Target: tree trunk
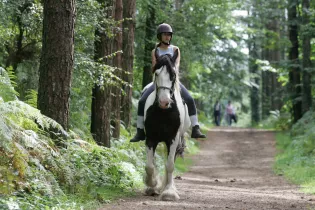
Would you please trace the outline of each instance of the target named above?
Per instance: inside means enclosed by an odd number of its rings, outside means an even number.
[[[95,84],[95,85],[92,91],[92,96],[91,117],[91,132],[93,136],[94,139],[98,145],[101,145],[109,148],[110,146],[110,115],[111,97],[106,97],[111,94],[109,93],[111,92],[111,88],[107,86],[103,87],[101,87]],[[106,45],[105,43],[99,43],[101,48],[101,45],[105,44]]]
[[[271,72],[267,71],[263,71],[262,74],[262,118],[265,119],[268,117],[271,109]],[[269,55],[269,51],[267,50],[263,50],[262,55],[262,59],[267,60],[268,60]]]
[[[133,71],[134,49],[134,42],[135,20],[136,4],[135,0],[124,0],[123,16],[125,20],[123,23],[123,55],[122,53],[123,59],[123,72],[122,79],[129,84],[133,84]],[[122,96],[121,105],[122,110],[121,115],[122,120],[125,124],[126,128],[129,128],[131,124],[131,120],[132,98],[132,88],[128,85],[123,85],[123,89],[126,94]]]
[[[55,120],[59,123],[66,129],[68,129],[69,107],[69,101],[71,80],[74,58],[74,34],[75,12],[75,0],[44,0],[43,36],[41,57],[39,70],[40,72],[38,96],[38,107],[43,114]]]
[[[298,3],[297,0],[289,0],[288,5],[288,10],[289,32],[289,38],[292,46],[290,47],[289,52],[289,58],[291,65],[290,64],[289,77],[289,85],[291,96],[293,107],[293,121],[296,122],[302,117],[302,105],[300,97],[301,97],[301,83],[299,63],[298,56],[299,58],[299,51],[298,36],[297,15],[297,7]]]
[[[96,84],[95,85],[92,91],[91,119],[91,132],[95,140],[98,144],[106,147],[110,147],[110,129],[111,107],[111,87],[105,84],[102,87]],[[101,63],[111,64],[111,59],[99,59],[112,53],[112,41],[106,33],[106,30],[103,29],[107,27],[103,22],[103,19],[107,19],[112,18],[112,12],[110,9],[113,5],[112,0],[98,0],[99,3],[102,4],[102,9],[104,9],[104,16],[100,18],[99,23],[100,27],[97,28],[95,32],[95,42],[94,40],[95,49],[94,60]]]
[[[156,12],[155,6],[153,3],[149,3],[148,6],[148,12],[146,18],[145,42],[144,59],[143,78],[142,86],[143,88],[152,81],[151,53],[154,47],[154,42],[151,42],[153,41],[156,34],[156,29],[157,27],[155,22],[156,20],[155,12]]]
[[[307,27],[308,27],[310,23],[309,18],[310,0],[303,0],[302,5],[303,3],[303,14],[302,18],[303,22],[302,41],[303,45],[302,50],[303,48],[303,58],[302,62],[303,70],[302,84],[303,89],[302,100],[302,112],[303,114],[309,110],[312,105],[311,84],[312,78],[312,74],[308,72],[312,66],[310,58],[311,50],[310,40],[311,40],[310,32],[307,31]]]
[[[250,81],[255,84],[251,87],[250,91],[250,95],[251,117],[251,123],[252,125],[256,125],[259,123],[260,119],[260,94],[264,94],[264,90],[260,91],[258,87],[260,86],[260,77],[262,77],[262,81],[265,78],[259,75],[258,69],[258,65],[256,64],[256,60],[259,59],[259,53],[258,55],[259,50],[257,44],[257,39],[255,34],[248,34],[248,39],[247,44],[249,52],[248,67],[248,68],[250,75]],[[253,1],[253,7],[247,9],[248,15],[249,16],[253,17],[254,20],[249,22],[248,24],[248,28],[251,28],[256,29],[257,27],[255,19],[260,18],[258,15],[257,10],[257,5],[256,1]],[[265,83],[261,82],[263,84]]]
[[[269,111],[272,110],[280,110],[282,106],[282,89],[281,85],[278,81],[277,73],[273,72],[265,72],[265,80],[263,81],[267,81],[266,87],[267,89],[266,95],[267,101],[267,107],[265,107],[264,116],[269,116]],[[281,57],[280,48],[279,44],[274,44],[272,48],[266,49],[264,51],[265,56],[264,59],[269,61],[271,67],[278,69],[276,68],[278,68]],[[276,43],[279,43],[279,39],[280,34],[278,19],[281,17],[276,16],[269,20],[266,26],[267,30],[273,32],[273,34],[278,34],[279,36],[275,37],[269,37],[267,36],[267,43],[266,41],[267,47],[271,45],[268,41],[272,40]],[[276,9],[277,8],[273,8],[273,14]],[[270,16],[272,15],[271,13]]]
[[[257,42],[255,35],[249,35],[248,43],[249,55],[249,71],[252,77],[251,80],[254,83],[258,86],[260,85],[260,78],[258,72],[258,65],[256,64],[256,60],[259,59],[257,46],[256,42]],[[259,123],[260,119],[260,92],[258,87],[254,86],[252,86],[250,90],[250,94],[251,114],[251,121],[252,125],[256,125]],[[254,5],[251,12],[249,9],[248,13],[252,12],[253,17],[257,16],[256,9]],[[255,23],[249,23],[249,28],[256,28]],[[254,2],[255,6],[256,2]]]
[[[249,72],[255,77],[252,79],[254,84],[258,85],[260,84],[260,80],[258,74],[258,67],[256,63],[256,61],[258,58],[256,43],[255,44],[256,40],[257,39],[252,37],[250,41],[251,42],[249,45],[249,56],[250,54],[249,63]],[[259,95],[260,95],[258,87],[254,86],[252,86],[250,94],[251,110],[251,121],[253,125],[257,125],[259,123],[260,119],[260,99]]]
[[[279,37],[281,36],[280,32],[279,21],[283,18],[282,13],[280,7],[281,3],[273,1],[266,1],[263,5],[260,16],[260,21],[263,22],[265,31],[267,32],[263,44],[262,59],[269,61],[270,66],[278,70],[281,56]],[[263,79],[262,80],[262,104],[262,115],[265,120],[270,114],[270,110],[280,110],[282,106],[282,91],[283,89],[281,85],[278,81],[278,75],[276,72],[268,71],[264,71],[262,74]]]
[[[121,70],[122,66],[122,56],[120,52],[117,51],[122,51],[122,27],[123,11],[123,7],[122,0],[115,0],[115,19],[117,26],[116,24],[114,43],[114,52],[118,52],[115,56],[114,58],[114,62],[113,63],[116,68],[115,74],[118,78],[122,78]],[[121,102],[121,91],[120,86],[114,86],[112,89],[113,96],[112,101],[112,123],[114,127],[113,136],[115,138],[119,138],[120,134],[120,122],[121,116],[120,118]]]

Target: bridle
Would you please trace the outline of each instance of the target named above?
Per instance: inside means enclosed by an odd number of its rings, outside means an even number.
[[[159,89],[165,89],[170,91],[171,98],[173,97],[175,90],[175,84],[176,78],[176,74],[174,74],[174,76],[172,80],[172,86],[170,87],[162,86],[158,86],[156,81],[156,77],[159,75],[157,73],[155,78],[156,90],[156,98],[157,100],[157,96]]]

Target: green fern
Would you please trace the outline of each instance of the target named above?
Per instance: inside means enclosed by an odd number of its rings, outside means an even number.
[[[19,94],[14,89],[14,88],[16,85],[16,83],[14,81],[15,77],[12,68],[8,68],[8,71],[0,67],[0,99],[1,99],[4,101],[8,101],[15,100]]]
[[[41,126],[39,127],[44,130],[48,130],[52,128],[55,129],[63,135],[65,136],[69,136],[67,132],[64,130],[62,126],[52,119],[46,116],[41,114],[39,110],[21,101],[16,100],[14,101],[10,101],[5,103],[1,103],[0,106],[0,114],[6,115],[7,116],[11,116],[11,119],[16,120],[16,122],[11,124],[20,127],[22,127],[21,121],[17,122],[17,118],[24,118],[32,120]]]
[[[27,90],[26,93],[26,103],[30,105],[35,108],[37,108],[37,104],[38,92],[35,90],[29,89],[31,90]]]
[[[142,180],[139,172],[139,168],[144,169],[143,161],[138,158],[143,158],[143,151],[134,151],[130,149],[130,145],[126,143],[126,139],[116,143],[118,148],[107,148],[96,145],[95,142],[88,142],[81,139],[75,134],[70,135],[73,139],[68,139],[64,141],[65,148],[57,148],[50,136],[46,131],[52,128],[65,135],[70,136],[62,127],[62,126],[55,121],[41,114],[39,110],[26,103],[16,100],[6,101],[2,100],[0,104],[0,149],[6,156],[6,158],[12,162],[12,171],[17,172],[18,176],[15,175],[14,180],[19,180],[15,185],[14,191],[18,193],[28,191],[18,198],[19,202],[25,204],[25,209],[35,206],[54,206],[58,201],[53,199],[61,196],[74,194],[89,195],[92,199],[98,196],[95,190],[101,187],[106,188],[111,187],[123,189],[128,189],[135,188]],[[48,198],[55,204],[47,204],[45,200]],[[14,183],[12,178],[10,184]],[[33,197],[30,195],[39,195]]]

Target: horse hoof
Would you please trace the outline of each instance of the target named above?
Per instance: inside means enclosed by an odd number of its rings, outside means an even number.
[[[165,201],[176,201],[180,199],[179,195],[174,191],[166,190],[168,191],[165,191],[161,194],[160,199],[160,200]]]
[[[159,194],[155,189],[151,188],[147,188],[145,191],[145,195],[150,196],[152,196],[159,195]]]

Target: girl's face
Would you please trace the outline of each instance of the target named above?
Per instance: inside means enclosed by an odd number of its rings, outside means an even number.
[[[161,35],[162,42],[164,42],[169,43],[172,37],[172,34],[170,33],[163,33],[161,34],[162,36]]]

